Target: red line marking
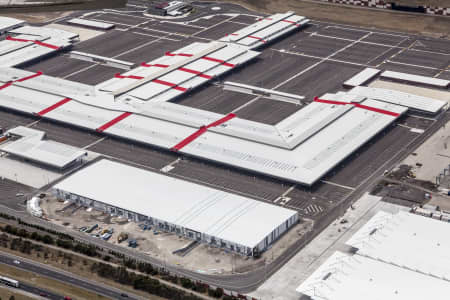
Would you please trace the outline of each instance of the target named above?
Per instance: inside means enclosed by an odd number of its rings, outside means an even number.
[[[401,114],[390,111],[373,107],[361,104],[360,103],[344,102],[332,100],[327,100],[317,98],[319,97],[314,97],[314,102],[318,102],[330,104],[345,105],[352,105],[359,108],[384,114],[396,117],[401,116],[399,115]]]
[[[60,47],[46,43],[39,41],[35,40],[37,41],[34,41],[35,44],[49,48],[56,50],[58,50]]]
[[[125,112],[123,113],[112,120],[106,123],[100,127],[96,129],[97,132],[101,132],[105,131],[105,130],[119,122],[132,114],[133,113],[127,112]]]
[[[1,86],[0,85],[0,90],[1,90],[5,88],[10,86],[11,84],[12,86],[13,81],[8,81],[10,82],[7,82]]]
[[[120,73],[116,73],[114,76],[116,77],[114,78],[118,78],[125,79],[123,78],[137,79],[139,80],[145,78],[141,76],[131,75],[121,75]]]
[[[41,71],[39,71],[34,74],[23,78],[21,78],[13,81],[9,81],[0,86],[0,90],[1,90],[12,85],[15,82],[22,82],[35,77],[39,76],[43,74]]]
[[[200,77],[206,78],[207,79],[211,79],[212,77],[212,76],[205,74],[202,73],[202,72],[186,68],[182,68],[184,67],[178,69],[178,70],[190,73],[195,74]]]
[[[317,97],[315,97],[314,100],[314,102],[318,102],[330,104],[343,105],[351,104],[352,103],[339,101],[333,100],[327,100],[321,99]]]
[[[169,65],[159,64],[148,64],[144,62],[140,64],[142,65],[140,66],[147,67],[158,67],[165,68],[169,67]]]
[[[218,126],[222,124],[235,117],[236,117],[236,115],[232,113],[230,113],[222,118],[206,126],[206,128],[209,128]]]
[[[203,126],[202,127],[186,138],[173,147],[172,148],[173,151],[178,151],[180,150],[188,144],[190,143],[207,131],[207,127]]]
[[[19,79],[14,81],[18,82],[22,82],[32,78],[37,77],[43,74],[41,71],[36,72],[35,74]]]
[[[288,20],[282,20],[282,22],[286,22],[291,24],[297,26],[297,27],[301,25],[296,23],[296,22]]]
[[[250,35],[248,36],[247,37],[259,40],[263,42],[263,43],[267,43],[265,42],[267,41],[259,37]]]
[[[51,44],[46,43],[36,40],[30,40],[26,39],[14,38],[10,36],[7,36],[6,39],[7,40],[22,42],[31,42],[38,45],[53,49],[57,50],[61,48],[61,47],[56,46]]]
[[[60,101],[52,105],[41,111],[37,113],[38,116],[42,116],[55,109],[72,100],[73,99],[67,98],[65,98]]]
[[[201,58],[207,60],[220,63],[225,66],[232,67],[236,66],[235,65],[230,63],[228,63],[223,60],[218,59],[210,57],[205,56]]]
[[[377,108],[364,105],[357,103],[352,103],[354,106],[360,108],[384,114],[396,117],[400,116],[400,114],[398,113],[393,112],[386,110]]]
[[[153,82],[168,86],[180,91],[184,92],[187,91],[187,88],[181,87],[182,86],[177,86],[176,84],[169,82],[157,79],[155,79],[151,81]]]
[[[222,124],[235,117],[236,115],[232,113],[231,113],[218,120],[213,122],[206,126],[202,126],[196,131],[183,140],[173,147],[170,149],[173,151],[178,151],[196,139],[208,130],[209,128],[218,126]]]

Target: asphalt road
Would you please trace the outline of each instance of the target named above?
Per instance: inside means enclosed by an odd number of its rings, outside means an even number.
[[[67,272],[54,268],[26,259],[2,252],[0,252],[0,263],[6,264],[20,269],[28,271],[60,281],[64,283],[73,285],[98,294],[114,299],[122,299],[121,295],[123,292],[117,289],[109,287],[108,286],[79,278]],[[24,290],[39,294],[41,291],[49,295],[49,299],[57,299],[59,300],[63,298],[61,295],[54,294],[42,289],[21,283]],[[141,299],[143,298],[127,293],[129,297],[125,299]],[[20,265],[13,262],[16,260],[20,261]]]

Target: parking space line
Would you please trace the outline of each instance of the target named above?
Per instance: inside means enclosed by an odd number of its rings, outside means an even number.
[[[153,18],[149,17],[145,17],[133,15],[126,14],[116,11],[109,9],[105,9],[107,15],[108,14],[113,14],[122,16],[126,17],[130,17],[134,18],[143,19],[149,21],[153,20]]]
[[[237,16],[233,16],[229,18],[215,24],[214,25],[197,32],[193,34],[192,35],[192,36],[196,36],[198,34],[215,27],[220,25],[230,20],[231,20]]]
[[[103,137],[95,141],[90,144],[87,144],[89,145],[83,147],[82,149],[87,149],[103,141],[109,137],[106,136],[104,137]]]
[[[28,127],[31,127],[35,125],[41,121],[41,119],[39,119],[37,120],[32,122],[24,126]]]
[[[339,187],[351,190],[353,190],[357,189],[352,187],[339,184],[329,181],[324,180],[320,180],[320,182],[327,184],[333,185]]]
[[[367,62],[367,64],[371,64],[369,63],[377,59],[390,51],[395,48],[406,48],[404,47],[397,47],[406,40],[409,38],[406,38],[400,41],[394,46],[391,47],[379,55],[372,59]],[[384,59],[383,62],[385,61]]]
[[[181,42],[182,40],[173,39],[165,37],[161,37],[145,33],[136,32],[134,31],[130,31],[131,33],[141,35],[152,37],[159,39],[169,40],[172,41],[177,42]]]
[[[403,65],[415,67],[427,69],[434,70],[440,70],[445,71],[445,69],[441,69],[433,67],[425,66],[418,65],[405,63],[393,61],[389,59],[385,60],[386,63],[398,64]]]
[[[328,60],[337,54],[345,50],[361,40],[367,37],[372,34],[370,31],[369,33],[360,38],[360,39],[353,42],[336,51],[328,56],[324,58],[303,70],[275,86],[272,89],[276,90],[277,89],[283,85],[298,77],[314,68],[324,62]],[[256,101],[262,97],[258,96],[233,110],[231,113],[235,113],[244,108],[248,106]]]

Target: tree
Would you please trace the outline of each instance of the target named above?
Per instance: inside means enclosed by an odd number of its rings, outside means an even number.
[[[9,300],[15,300],[15,296],[13,295],[11,296],[10,296]]]

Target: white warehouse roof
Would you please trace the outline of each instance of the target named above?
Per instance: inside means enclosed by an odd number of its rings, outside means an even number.
[[[0,145],[0,150],[20,157],[62,169],[86,154],[87,152],[81,149],[53,141],[48,140],[44,140],[45,132],[22,126],[21,126],[8,130],[8,134],[19,136],[22,137],[15,141],[7,142]]]
[[[2,17],[4,16],[0,17],[0,33],[25,24],[25,21],[19,19],[8,17]]]
[[[295,290],[300,293],[310,296],[312,300],[385,300],[422,300],[426,299],[441,300],[448,300],[450,293],[450,284],[449,282],[406,269],[390,264],[386,264],[377,260],[357,255],[350,255],[340,252],[336,252],[328,259],[304,282]],[[403,249],[403,252],[416,252],[414,248]]]
[[[390,299],[403,300],[419,300],[426,299],[441,300],[448,299],[450,294],[450,243],[448,237],[450,233],[450,223],[402,211],[395,214],[380,211],[374,216],[345,243],[355,248],[355,255],[336,252],[305,281],[298,287],[297,291],[310,296],[314,300],[324,299],[333,300],[357,300],[361,299],[368,300]]]
[[[382,101],[399,105],[413,109],[433,114],[437,113],[444,108],[447,103],[446,101],[425,97],[402,92],[398,91],[380,88],[374,88],[361,86],[357,86],[352,89],[349,93],[350,94],[362,96]]]
[[[450,241],[448,237],[450,233],[450,223],[405,212],[400,212],[394,215],[383,212],[379,212],[345,243],[358,249],[358,254],[366,256],[382,261],[427,274],[447,280],[450,285]]]
[[[106,160],[102,160],[72,175],[53,187],[56,189],[72,193],[113,206],[154,218],[242,245],[253,248],[257,245],[276,228],[292,217],[296,215],[296,211],[268,204],[248,198],[207,187],[164,175]]]
[[[365,69],[354,76],[343,83],[344,86],[350,87],[354,87],[362,85],[377,75],[381,72],[381,70],[372,68],[365,68]]]
[[[432,77],[416,75],[399,72],[391,71],[384,71],[381,75],[381,77],[388,78],[388,79],[404,81],[408,82],[421,84],[434,86],[442,88],[445,88],[449,86],[450,82],[449,80],[441,79]]]

